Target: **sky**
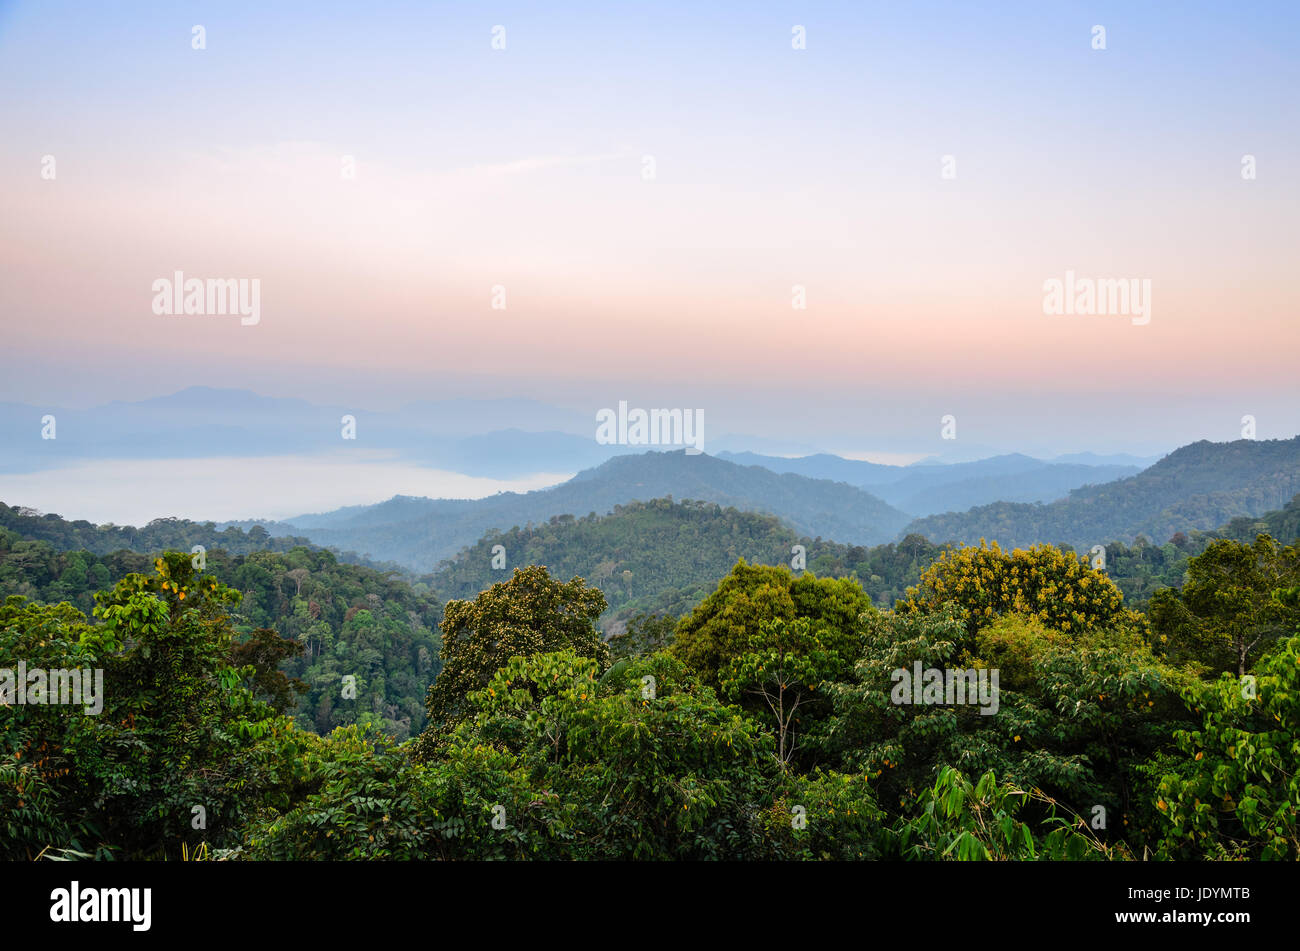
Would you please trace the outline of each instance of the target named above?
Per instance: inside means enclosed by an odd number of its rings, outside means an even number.
[[[989,451],[1159,453],[1196,439],[1235,440],[1248,413],[1264,438],[1298,432],[1296,222],[1300,215],[1300,8],[1291,3],[996,3],[712,3],[70,3],[0,2],[0,304],[6,347],[0,401],[59,406],[143,399],[199,384],[383,409],[413,399],[524,396],[588,412],[618,404],[704,408],[712,429],[892,461],[945,451],[940,418],[953,414],[962,445]],[[179,270],[188,277],[258,279],[261,318],[155,315],[152,283]],[[1120,315],[1044,314],[1044,282],[1075,276],[1150,281],[1149,322]]]

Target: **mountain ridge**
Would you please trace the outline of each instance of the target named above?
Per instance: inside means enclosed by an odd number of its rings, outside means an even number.
[[[903,532],[918,533],[937,540],[975,543],[981,538],[1015,548],[1040,542],[1066,543],[1085,548],[1114,541],[1132,542],[1140,534],[1161,543],[1179,531],[1211,531],[1234,519],[1254,517],[1282,508],[1300,489],[1300,435],[1286,440],[1238,440],[1222,443],[1200,440],[1181,447],[1137,474],[1106,484],[1073,489],[1067,497],[1047,504],[1002,502],[916,519]]]

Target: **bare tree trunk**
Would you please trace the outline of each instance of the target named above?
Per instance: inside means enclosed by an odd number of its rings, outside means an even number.
[[[779,736],[779,762],[783,769],[785,764],[785,747],[786,725],[784,714],[784,684],[780,683],[778,689],[778,700],[779,710],[778,714]]]

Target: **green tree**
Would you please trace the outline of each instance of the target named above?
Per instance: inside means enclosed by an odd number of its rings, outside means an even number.
[[[874,608],[860,585],[853,579],[821,579],[807,572],[796,577],[786,568],[747,565],[743,558],[694,611],[680,622],[671,651],[696,672],[704,683],[717,689],[730,662],[750,650],[750,638],[759,633],[765,623],[774,620],[810,619],[819,631],[825,648],[836,653],[843,666],[841,673],[846,674],[860,647],[859,617]]]
[[[610,637],[609,642],[612,658],[619,659],[665,650],[671,646],[679,619],[666,615],[639,613],[628,620],[624,631]]]
[[[726,695],[735,702],[747,697],[755,698],[770,713],[777,741],[776,759],[783,770],[788,767],[798,745],[797,714],[800,707],[813,697],[819,685],[841,672],[843,664],[837,652],[826,647],[820,631],[815,629],[810,619],[803,617],[789,621],[779,618],[765,622],[759,631],[750,637],[747,651],[731,660],[723,675],[722,687]]]
[[[573,808],[564,820],[565,834],[560,854],[571,858],[652,859],[753,858],[769,854],[760,816],[771,795],[760,729],[721,702],[675,659],[663,653],[618,663],[601,677],[596,661],[565,652],[514,658],[496,674],[489,686],[471,696],[477,715],[454,736],[450,762],[483,744],[512,753],[535,789],[548,791]],[[514,823],[527,819],[527,812],[515,812]]]
[[[881,858],[885,849],[889,848],[888,817],[877,803],[867,776],[818,771],[814,774],[804,775],[791,772],[784,775],[782,793],[767,813],[768,834],[778,855],[805,860],[871,860]]]
[[[194,570],[189,554],[168,553],[157,560],[153,575],[131,574],[96,599],[97,625],[84,625],[84,617],[65,606],[50,608],[21,605],[12,599],[5,609],[0,640],[0,668],[37,657],[60,666],[93,666],[103,671],[103,707],[98,713],[43,707],[34,722],[24,717],[0,719],[0,746],[15,752],[0,771],[0,786],[15,791],[24,805],[39,805],[47,817],[30,825],[17,848],[29,853],[36,846],[85,854],[115,853],[133,859],[175,854],[182,845],[231,845],[239,840],[244,822],[259,810],[286,797],[298,774],[299,732],[241,684],[255,669],[230,665],[232,629],[227,611],[240,595]]]
[[[1097,805],[1106,810],[1110,835],[1138,839],[1153,820],[1147,804],[1152,783],[1141,768],[1151,756],[1172,747],[1171,732],[1189,721],[1177,694],[1189,678],[1157,661],[1136,632],[1099,630],[1069,637],[1026,615],[1006,614],[972,636],[957,604],[945,604],[932,614],[895,612],[868,617],[865,650],[852,683],[826,685],[834,711],[826,719],[824,754],[838,769],[872,777],[882,806],[906,811],[946,766],[973,777],[991,771],[1021,789],[1039,789],[1077,813],[1090,815]],[[923,669],[987,671],[990,702],[942,703],[896,703],[892,693],[897,672],[908,678],[918,661]],[[992,671],[1000,675],[994,693]]]
[[[15,697],[4,696],[5,708],[0,715],[0,860],[31,860],[47,848],[68,848],[87,853],[96,851],[102,837],[94,816],[80,808],[76,762],[67,750],[74,736],[87,727],[84,711],[57,706],[14,703]],[[48,606],[29,603],[15,594],[0,605],[0,671],[15,672],[20,661],[39,669],[92,670],[99,666],[101,650],[84,616],[67,604]]]
[[[428,761],[419,762],[385,738],[364,736],[353,727],[314,742],[309,759],[308,793],[286,810],[270,810],[250,827],[247,842],[236,854],[249,858],[600,859],[766,858],[774,854],[763,824],[772,799],[759,728],[719,701],[677,661],[664,653],[619,662],[602,675],[598,661],[567,651],[513,657],[465,701],[465,716]]]
[[[251,687],[255,697],[268,703],[278,713],[290,713],[296,707],[299,695],[309,691],[309,685],[301,680],[287,676],[279,668],[282,663],[303,653],[302,644],[281,637],[272,629],[261,628],[254,630],[247,638],[233,644],[230,653],[232,664],[240,668],[252,666]]]
[[[920,796],[918,815],[900,822],[893,832],[896,847],[902,858],[914,860],[952,860],[965,861],[1091,859],[1109,858],[1107,848],[1092,836],[1087,823],[1075,816],[1058,814],[1058,803],[1038,791],[1026,792],[1009,783],[998,784],[994,772],[986,772],[974,784],[958,770],[946,766]],[[1039,806],[1043,817],[1034,823],[1023,821],[1020,814],[1030,802]]]
[[[1175,736],[1181,756],[1161,779],[1155,804],[1162,819],[1162,853],[1171,858],[1266,859],[1300,860],[1300,635],[1285,640],[1258,665],[1254,687],[1226,672],[1214,683],[1195,682],[1183,693],[1190,711],[1201,719],[1200,729],[1179,731]]]
[[[1230,540],[1219,540],[1188,562],[1187,579],[1181,590],[1164,589],[1154,594],[1149,609],[1155,647],[1176,663],[1197,662],[1213,673],[1231,670],[1242,676],[1279,638],[1293,631],[1300,620],[1300,609],[1273,597],[1273,591],[1300,583],[1300,548],[1280,545],[1270,536],[1262,533],[1251,546]]]
[[[594,625],[607,604],[601,592],[576,577],[566,583],[553,580],[542,565],[516,569],[511,579],[494,585],[471,601],[451,601],[446,605],[442,625],[442,671],[428,691],[426,708],[430,726],[421,737],[421,752],[426,755],[439,738],[465,715],[468,694],[486,687],[493,675],[513,657],[568,649],[595,660],[600,668],[608,667],[609,649]]]

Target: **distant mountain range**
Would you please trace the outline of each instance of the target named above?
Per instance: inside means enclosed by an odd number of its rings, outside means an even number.
[[[861,581],[879,605],[891,604],[948,542],[975,543],[982,538],[1016,548],[1044,541],[1086,551],[1095,543],[1135,545],[1127,554],[1110,549],[1116,579],[1134,596],[1148,596],[1156,586],[1181,583],[1182,563],[1215,536],[1247,541],[1263,530],[1286,542],[1300,535],[1300,439],[1196,444],[1181,448],[1145,471],[1109,483],[1079,488],[1051,504],[1000,503],[914,520],[863,487],[683,452],[654,452],[616,457],[555,488],[523,494],[507,493],[475,501],[396,497],[384,503],[339,509],[282,523],[203,523],[161,518],[141,528],[92,524],[0,505],[0,527],[61,550],[156,552],[165,548],[186,551],[195,544],[236,554],[327,545],[344,561],[376,565],[382,561],[416,573],[435,600],[471,596],[516,566],[546,564],[564,577],[579,574],[604,589],[611,606],[604,623],[613,632],[635,611],[681,613],[698,601],[739,558],[766,564],[789,564],[793,543],[807,545],[807,568],[821,575],[852,575]],[[915,466],[912,493],[998,478],[1025,479],[1055,467],[1013,455],[962,466],[964,479],[926,484],[945,467]],[[824,457],[786,461],[813,471],[847,474],[900,492],[898,468]],[[35,551],[20,544],[13,547],[4,570],[40,589],[54,580]],[[496,544],[505,547],[501,568],[491,563]],[[1143,535],[1155,546],[1133,543]],[[1189,537],[1166,545],[1179,532]]]
[[[323,406],[301,400],[266,397],[243,390],[195,386],[167,396],[133,402],[116,402],[80,411],[0,402],[0,443],[6,450],[0,461],[0,472],[24,472],[84,459],[143,459],[316,454],[348,447],[389,450],[412,464],[490,478],[509,478],[539,472],[575,472],[637,448],[596,444],[594,418],[528,399],[456,400],[413,402],[393,411],[374,412],[353,406]],[[55,416],[57,439],[41,439],[43,415]],[[356,439],[345,442],[342,437],[344,415],[355,418]]]
[[[595,440],[595,414],[521,398],[474,399],[466,398],[412,402],[392,410],[374,411],[359,406],[315,404],[304,400],[263,396],[246,390],[195,386],[171,394],[138,401],[117,401],[84,410],[0,402],[0,472],[30,472],[83,460],[176,459],[310,455],[350,448],[385,451],[406,463],[479,477],[510,479],[541,473],[574,473],[619,455],[641,453],[644,447],[599,444]],[[788,440],[727,434],[710,428],[704,449],[721,458],[731,458],[724,450],[762,451],[770,455],[747,457],[742,453],[732,461],[865,487],[876,483],[858,479],[872,464],[847,461],[843,476],[827,470],[822,461],[835,459]],[[1116,477],[1121,472],[1100,469],[1069,474],[1063,471],[1023,500],[1056,497],[1084,482]],[[1142,465],[1128,456],[1122,460],[1059,459],[1054,462],[1089,466]],[[908,496],[902,491],[891,503],[915,516],[952,508],[930,508],[931,501],[914,510],[899,503]],[[913,467],[881,466],[881,482],[892,482]],[[356,440],[342,440],[342,417],[354,417]],[[55,417],[57,439],[42,439],[43,417]],[[1020,468],[1054,465],[1018,456]],[[993,501],[976,488],[968,505]],[[791,451],[804,452],[804,460],[780,459]]]
[[[245,520],[221,525],[263,526],[275,536],[294,538],[424,573],[492,532],[546,522],[556,516],[604,515],[620,505],[668,497],[700,501],[779,518],[793,533],[855,545],[876,545],[916,532],[935,542],[993,540],[1012,546],[1044,542],[1082,547],[1144,535],[1160,543],[1177,531],[1211,530],[1233,519],[1250,519],[1282,506],[1300,490],[1300,439],[1193,443],[1147,467],[1148,459],[1080,453],[1045,461],[1017,453],[952,464],[885,465],[816,452],[794,458],[729,451],[694,456],[595,443],[592,418],[529,399],[455,400],[415,403],[384,414],[260,396],[246,391],[194,387],[165,397],[82,410],[49,410],[57,416],[58,440],[41,440],[41,411],[30,406],[0,403],[0,472],[37,471],[70,459],[312,454],[341,447],[341,417],[355,414],[359,446],[386,449],[414,466],[501,477],[522,473],[577,471],[573,479],[551,488],[464,501],[397,495],[385,502],[306,514],[278,522]]]
[[[1140,534],[1161,544],[1178,531],[1212,531],[1231,520],[1281,509],[1300,489],[1300,437],[1290,440],[1197,443],[1184,447],[1147,469],[1116,480],[1069,489],[1067,496],[1047,504],[1001,501],[913,520],[895,501],[918,506],[957,506],[982,494],[1044,495],[1075,479],[1101,479],[1113,467],[1075,463],[1047,463],[1017,454],[950,466],[889,466],[822,455],[791,459],[734,454],[725,459],[663,451],[616,457],[556,487],[524,494],[506,493],[474,501],[398,497],[377,505],[353,507],[265,526],[274,533],[310,537],[315,543],[426,571],[492,532],[541,523],[560,515],[606,514],[618,505],[667,497],[705,501],[780,518],[799,535],[857,545],[876,545],[916,532],[935,542],[993,540],[1012,546],[1059,542],[1086,550],[1093,544],[1132,540]],[[758,458],[777,468],[800,468],[805,473],[775,472],[759,464],[740,464]]]
[[[1142,472],[1110,483],[1073,489],[1067,497],[1045,505],[1001,501],[957,513],[935,515],[912,522],[906,529],[938,542],[951,541],[974,543],[983,538],[1009,546],[1024,546],[1039,542],[1064,543],[1083,549],[1113,541],[1132,542],[1138,534],[1162,544],[1176,532],[1194,530],[1210,531],[1234,519],[1256,517],[1281,508],[1300,491],[1300,436],[1287,440],[1242,440],[1226,443],[1201,441],[1182,447]]]
[[[356,551],[378,560],[392,561],[423,572],[478,541],[485,533],[545,521],[557,515],[607,514],[617,505],[668,497],[711,502],[745,511],[776,515],[802,535],[842,539],[861,545],[890,541],[911,517],[865,491],[845,483],[774,472],[758,466],[744,466],[707,456],[676,451],[621,456],[582,472],[561,486],[527,493],[504,493],[478,500],[437,500],[399,496],[377,505],[355,507],[273,523],[234,522],[223,525],[262,524],[275,534],[307,535],[318,545]]]
[[[997,501],[1022,502],[1054,501],[1081,486],[1111,481],[1138,473],[1146,460],[1134,460],[1137,464],[1087,463],[1078,458],[1048,462],[1020,454],[1001,455],[974,462],[898,466],[846,459],[826,454],[789,458],[722,452],[718,457],[745,465],[759,465],[772,471],[846,482],[865,489],[895,507],[916,516],[959,511]]]

